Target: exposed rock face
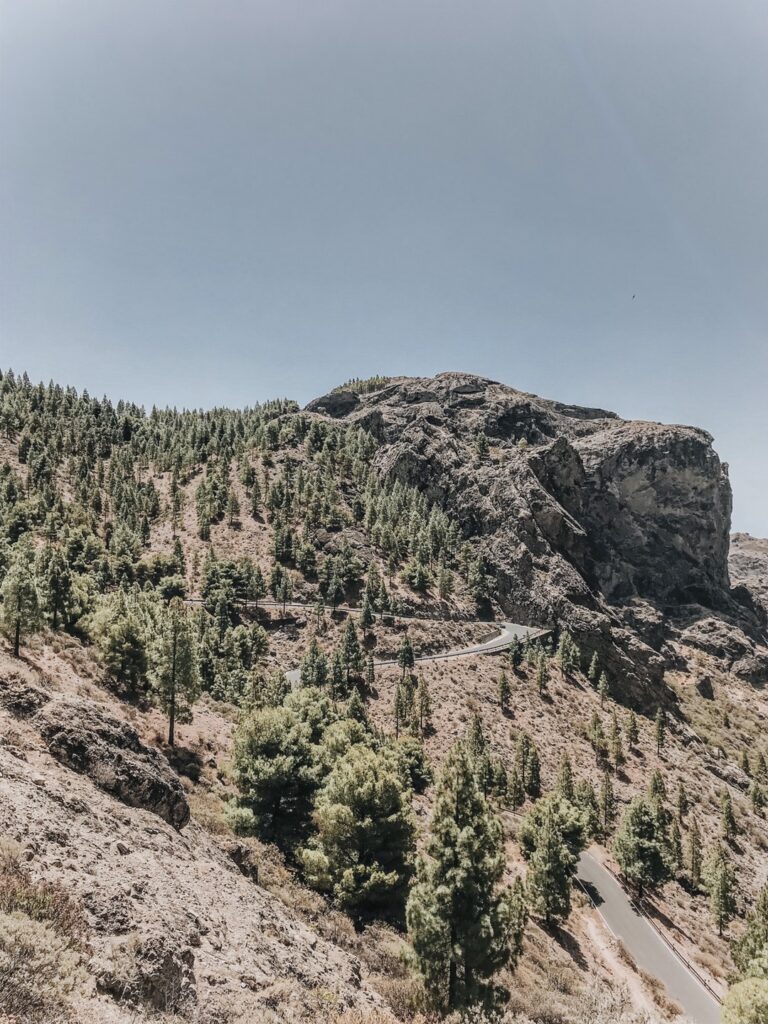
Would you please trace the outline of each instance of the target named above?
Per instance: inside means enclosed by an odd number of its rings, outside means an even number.
[[[179,830],[187,824],[191,813],[179,778],[159,751],[143,745],[134,729],[125,722],[111,716],[93,701],[71,698],[49,701],[38,714],[35,722],[53,757],[70,768],[88,776],[103,790],[130,806],[144,808],[158,815]]]
[[[188,1011],[196,1001],[196,990],[193,950],[187,946],[179,946],[167,934],[151,933],[142,937],[132,936],[114,944],[110,955],[102,964],[98,973],[99,988],[121,1001],[149,1007],[166,1013]]]
[[[729,557],[729,570],[731,579],[734,585],[743,587],[748,590],[754,601],[768,613],[768,539],[760,539],[744,533],[737,533],[732,536]]]
[[[768,649],[757,644],[741,630],[725,621],[712,617],[705,617],[697,620],[682,632],[680,639],[687,646],[703,651],[717,659],[726,670],[749,682],[760,685],[768,684]]]
[[[641,679],[659,678],[664,667],[663,648],[678,607],[696,604],[715,610],[754,635],[760,631],[760,616],[745,595],[729,588],[728,560],[731,493],[726,466],[719,461],[708,432],[690,427],[626,421],[603,409],[584,409],[542,399],[485,379],[461,373],[445,373],[431,379],[398,378],[374,393],[345,398],[337,393],[311,403],[308,409],[364,426],[383,443],[377,457],[381,473],[416,486],[456,514],[466,537],[474,539],[496,577],[499,602],[504,613],[520,622],[568,626],[587,647],[597,649],[614,670]],[[474,442],[479,431],[492,443],[490,457],[478,458]]]

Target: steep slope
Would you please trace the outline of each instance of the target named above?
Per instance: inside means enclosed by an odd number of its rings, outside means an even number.
[[[84,908],[88,929],[90,980],[82,985],[82,1013],[90,1020],[134,1021],[137,1013],[161,1011],[207,1021],[319,1020],[350,1007],[384,1013],[383,1001],[361,978],[361,962],[327,941],[258,882],[257,866],[248,859],[247,848],[225,836],[218,841],[195,820],[185,824],[190,812],[178,779],[162,755],[139,741],[122,708],[108,693],[65,672],[66,663],[52,651],[43,651],[50,673],[45,675],[0,656],[0,836],[18,843],[24,862],[37,881],[64,883],[70,896]],[[175,804],[187,812],[169,824],[164,794],[176,787]],[[130,761],[121,772],[121,739],[128,741]]]
[[[242,718],[306,697],[311,714],[328,702],[375,722],[366,742],[396,745],[398,728],[438,772],[449,747],[479,718],[493,759],[511,781],[490,796],[504,827],[507,883],[527,870],[519,843],[520,815],[535,807],[538,793],[513,796],[522,734],[536,739],[543,796],[556,785],[566,750],[577,783],[613,787],[613,822],[589,832],[595,854],[606,860],[620,813],[657,772],[672,815],[681,788],[691,804],[677,819],[686,845],[696,818],[707,854],[722,841],[721,800],[729,794],[739,827],[726,846],[738,878],[740,916],[765,880],[765,767],[766,675],[765,612],[761,605],[761,542],[735,538],[729,555],[730,486],[707,433],[693,428],[623,421],[611,412],[562,406],[465,373],[435,377],[357,382],[299,409],[287,401],[241,411],[152,412],[0,375],[0,584],[14,570],[39,590],[40,614],[26,622],[19,659],[12,657],[13,629],[0,642],[0,929],[23,894],[44,919],[49,898],[85,927],[77,950],[87,974],[72,975],[68,1011],[12,1014],[12,1024],[162,1020],[214,1024],[253,1020],[380,1024],[423,1021],[423,994],[403,932],[377,922],[359,931],[329,898],[306,888],[296,867],[252,834],[236,836],[234,735]],[[554,929],[530,920],[518,968],[499,975],[511,998],[505,1024],[546,1021],[636,1024],[645,1010],[666,1021],[677,1012],[660,985],[638,971],[576,887],[571,915]],[[692,886],[681,863],[652,903],[655,922],[721,992],[726,987],[733,922],[719,937],[703,890]],[[173,596],[184,596],[184,617],[194,624],[203,695],[176,728],[176,748],[168,747],[166,710],[151,668]],[[417,655],[478,643],[493,616],[554,630],[554,643],[516,653],[416,664],[409,683],[404,668],[366,663],[396,657],[406,635]],[[330,669],[319,689],[286,693],[312,652]],[[432,711],[425,726],[397,697],[423,680]],[[424,843],[435,787],[409,792]],[[369,613],[355,665],[343,660],[351,620],[361,624],[365,603]],[[554,652],[566,627],[582,648],[567,672]],[[666,744],[658,750],[653,721],[659,707],[666,709]],[[7,934],[0,934],[0,997],[7,987]],[[606,673],[605,688],[585,673],[594,652]],[[639,740],[629,747],[629,708],[637,711]],[[37,918],[27,925],[31,950],[42,933]],[[506,707],[498,693],[502,669],[511,685]],[[344,764],[343,743],[321,754]],[[617,734],[627,760],[617,760],[611,734]]]

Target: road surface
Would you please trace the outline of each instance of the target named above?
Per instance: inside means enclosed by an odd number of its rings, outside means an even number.
[[[511,646],[515,639],[525,640],[526,638],[542,635],[546,632],[537,628],[504,622],[479,623],[497,631],[495,635],[484,641],[464,647],[453,649],[443,652],[424,655],[415,657],[416,664],[436,661],[456,659],[467,655],[496,653]],[[286,678],[293,688],[298,684],[301,671],[297,668],[286,672]],[[380,667],[397,664],[397,659],[374,660],[374,667]],[[346,609],[340,609],[355,614],[359,614],[359,609]]]
[[[718,1002],[664,941],[646,918],[635,910],[627,894],[613,875],[588,853],[583,852],[577,866],[577,877],[585,887],[611,932],[621,941],[638,966],[661,981],[670,997],[682,1007],[684,1014],[697,1024],[719,1024],[721,1017]]]

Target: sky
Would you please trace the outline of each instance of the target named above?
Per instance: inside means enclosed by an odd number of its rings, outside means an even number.
[[[763,0],[647,0],[632,4],[604,0],[129,0],[0,0],[0,366],[149,405],[238,406],[281,395],[305,402],[353,376],[471,371],[547,397],[612,409],[627,417],[696,424],[711,431],[734,486],[734,528],[768,537],[768,8]]]

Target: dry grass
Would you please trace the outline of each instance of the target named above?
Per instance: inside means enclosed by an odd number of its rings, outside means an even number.
[[[24,1024],[58,1024],[76,1019],[72,1000],[87,993],[91,986],[84,964],[83,952],[86,928],[82,910],[61,887],[53,883],[32,881],[24,868],[19,845],[4,838],[0,842],[0,1012]]]

